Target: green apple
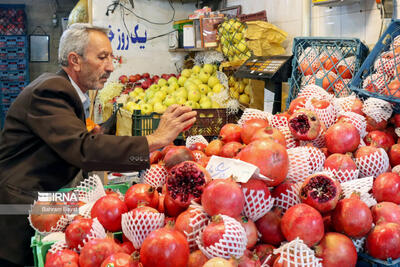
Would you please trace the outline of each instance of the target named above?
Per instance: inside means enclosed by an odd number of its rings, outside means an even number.
[[[212,89],[214,93],[220,93],[224,88],[225,87],[221,84],[219,83],[215,85],[214,85],[213,89]]]
[[[155,91],[156,91],[160,89],[160,86],[157,84],[153,84],[148,88]]]
[[[160,89],[160,91],[166,93],[164,94],[168,94],[168,86],[164,85],[166,86],[162,86]]]
[[[160,102],[156,102],[158,103],[154,103],[153,108],[154,112],[161,114],[164,113],[167,108],[168,107],[164,105]]]
[[[158,102],[161,103],[163,102],[163,99],[155,96],[153,97],[146,102],[153,105]]]
[[[152,113],[153,111],[153,107],[152,105],[148,103],[145,103],[140,106],[141,110],[141,114],[144,115],[148,115]]]
[[[178,81],[178,79],[176,77],[172,76],[168,79],[168,84],[177,83]]]
[[[214,69],[212,64],[204,64],[203,69],[203,71],[207,73],[212,74]]]
[[[211,89],[212,88],[217,84],[219,83],[219,79],[215,76],[210,76],[208,80],[208,85]]]
[[[146,90],[145,93],[145,97],[148,99],[150,99],[154,96],[155,92],[155,91],[148,89],[150,90]]]
[[[199,85],[198,87],[201,94],[207,94],[210,90],[211,89],[207,86],[209,85],[203,84]]]
[[[175,96],[175,97],[177,104],[184,105],[187,100],[187,99],[181,96]]]
[[[199,79],[202,83],[207,84],[208,82],[209,77],[210,79],[210,74],[206,72],[202,71],[199,74]]]
[[[202,68],[198,65],[194,65],[196,66],[193,66],[192,71],[192,73],[199,73],[201,69]]]
[[[197,73],[192,73],[190,77],[190,78],[197,79],[198,79],[199,74]]]
[[[137,94],[145,92],[144,91],[144,89],[140,87],[135,87],[137,88],[134,88],[133,92],[136,92]]]
[[[188,91],[194,91],[192,90],[199,91],[199,88],[197,84],[192,83],[190,84],[186,87],[185,87],[188,93],[190,92]]]
[[[161,99],[161,101],[165,99],[166,95],[166,93],[162,91],[157,91],[156,93],[155,91],[154,97],[157,98]]]
[[[189,78],[192,73],[192,70],[190,69],[184,69],[183,71],[182,69],[181,76],[187,77],[185,78]]]
[[[188,78],[184,76],[180,76],[178,80],[178,85],[182,87],[183,87],[187,79]]]
[[[140,105],[139,108],[134,108],[138,105],[135,102],[131,101],[130,101],[126,103],[124,107],[124,109],[128,110],[129,112],[133,113],[133,110],[136,109],[140,109]]]
[[[196,85],[198,86],[203,83],[202,82],[199,78],[198,78],[196,78],[193,80]]]
[[[165,79],[161,78],[162,79],[159,79],[157,84],[161,87],[165,86],[166,84],[167,86],[167,81]]]
[[[197,85],[192,81],[194,80],[188,79],[184,84],[184,88],[188,89],[189,85]]]
[[[177,88],[172,84],[168,87],[167,91],[168,95],[172,95],[175,91]],[[176,84],[178,87],[178,88],[180,87]]]
[[[201,96],[200,92],[197,90],[188,90],[188,100],[190,100],[196,102],[200,100]]]
[[[187,100],[189,101],[186,101],[184,105],[187,106],[191,107],[193,109],[197,108],[196,107],[196,105],[197,103],[193,101]]]
[[[201,103],[207,101],[211,101],[211,99],[205,95],[203,94],[201,94],[201,97],[199,101],[197,102]]]
[[[171,95],[167,95],[163,102],[163,104],[167,106],[168,107],[173,104],[176,104],[177,103],[175,97]]]
[[[183,87],[181,87],[177,89],[174,94],[175,94],[175,97],[184,97],[182,98],[187,99],[187,92],[185,88]]]
[[[212,103],[211,100],[206,100],[200,103],[200,108],[205,109],[210,109],[212,107]]]

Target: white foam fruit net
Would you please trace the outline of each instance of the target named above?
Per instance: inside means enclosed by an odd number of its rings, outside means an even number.
[[[310,99],[308,98],[312,97],[320,99],[324,99],[329,100],[333,98],[333,96],[326,91],[326,90],[319,86],[314,84],[310,84],[302,88],[303,89],[299,92],[298,97],[305,97],[306,99]]]
[[[363,157],[357,158],[355,160],[356,165],[360,172],[360,177],[371,177],[369,176],[375,177],[387,171],[389,166],[389,159],[387,154],[384,149],[378,147],[378,151]]]
[[[209,218],[208,214],[204,211],[203,207],[197,204],[191,204],[189,207],[190,217],[189,222],[189,226],[192,228],[191,232],[188,232],[184,231],[184,233],[188,241],[190,250],[193,251],[197,249],[198,248],[197,241],[196,243],[197,238],[203,230],[208,224],[209,222]]]
[[[315,84],[315,76],[313,75],[306,75],[308,76],[303,76],[301,80],[300,89],[304,87],[305,86],[312,84]]]
[[[148,184],[155,188],[157,188],[162,187],[165,183],[168,175],[168,171],[165,166],[158,164],[152,164],[149,169],[142,173],[141,181],[143,181],[143,183]]]
[[[108,237],[104,228],[98,220],[99,219],[95,218],[93,220],[92,227],[89,234],[86,237],[83,241],[83,244],[85,244],[90,241],[90,240],[99,238],[102,239]],[[84,246],[78,245],[78,247],[77,252],[81,252],[80,251],[83,247]]]
[[[196,136],[191,136],[187,137],[186,142],[186,147],[188,148],[192,145],[196,143],[201,143],[207,145],[208,145],[208,141],[203,137],[205,136],[199,135],[194,135]]]
[[[357,253],[363,252],[364,248],[364,244],[366,240],[366,237],[363,237],[359,238],[351,238],[352,241],[356,249]]]
[[[338,114],[338,117],[344,117],[344,121],[348,122],[352,124],[356,127],[359,132],[361,138],[364,138],[366,134],[366,129],[367,123],[365,117],[361,115],[354,112],[344,112]]]
[[[300,147],[291,148],[287,150],[289,161],[289,168],[287,176],[287,179],[296,183],[298,182],[302,182],[309,176],[318,171],[322,170],[322,168],[326,158],[323,152],[319,149],[314,147],[308,146]]]
[[[91,218],[91,210],[95,203],[96,202],[89,202],[91,203],[86,203],[86,204],[79,207],[79,215],[83,216],[85,218]]]
[[[136,250],[140,248],[144,240],[151,232],[164,226],[164,222],[165,216],[163,213],[157,213],[146,211],[139,211],[135,209],[123,214],[122,215],[121,223],[122,227],[122,231],[125,235],[132,243]]]
[[[36,205],[37,201],[35,200],[33,204],[31,206],[31,210],[29,213],[28,219],[31,227],[36,230],[36,231],[42,235],[46,235],[50,233],[59,232],[63,232],[66,227],[71,221],[72,217],[68,215],[62,215],[58,221],[57,222],[55,226],[52,226],[48,232],[39,230],[35,227],[33,225],[31,220],[31,216],[32,208]]]
[[[391,52],[385,52],[387,53],[383,53],[380,57],[378,57],[374,63],[374,67],[377,73],[380,74],[384,74],[387,78],[388,80],[394,76],[395,72],[396,65],[396,61],[395,58],[391,58],[386,56],[386,55]]]
[[[392,168],[392,172],[395,173],[400,174],[400,165],[397,165]]]
[[[343,66],[349,68],[350,72],[354,74],[355,66],[356,57],[354,56],[349,56],[351,57],[344,58],[337,63],[337,65],[338,67]]]
[[[196,162],[200,160],[200,159],[204,157],[204,154],[198,151],[192,151],[194,157]]]
[[[355,98],[356,100],[356,96],[353,92],[352,94],[346,97],[335,98],[332,100],[334,105],[335,105],[335,109],[337,113],[346,112],[351,111]]]
[[[246,108],[243,113],[241,117],[238,121],[238,125],[243,126],[243,124],[247,121],[251,119],[259,118],[260,119],[266,120],[269,122],[270,122],[273,115],[271,113],[259,110],[258,109]]]
[[[385,79],[382,75],[374,73],[366,77],[363,82],[363,89],[368,91],[373,92],[382,93],[382,92],[385,87]]]
[[[291,207],[300,203],[301,203],[300,194],[300,189],[302,185],[302,181],[294,185],[284,193],[283,193],[278,197],[275,198],[274,202],[274,206],[278,207],[278,208],[282,209],[283,214],[284,213]]]
[[[361,200],[366,203],[368,207],[371,207],[377,204],[375,198],[368,192],[372,189],[374,177],[366,177],[342,183],[341,184],[343,194],[345,198],[349,198],[352,194],[354,192],[359,193],[360,197],[360,201]]]
[[[389,102],[380,99],[374,98],[368,98],[364,103],[362,110],[365,114],[373,119],[378,123],[384,120],[388,120],[391,116],[393,111],[392,106]]]
[[[396,127],[395,130],[395,134],[398,136],[396,137],[400,137],[400,127]]]
[[[68,245],[66,244],[65,239],[64,241],[60,241],[56,242],[53,244],[51,246],[47,253],[55,253],[62,250],[67,249],[68,249]]]
[[[324,166],[323,171],[326,172],[330,173],[341,183],[342,183],[358,179],[359,175],[359,171],[358,169],[352,170],[340,170],[328,168],[325,168]]]
[[[82,181],[75,191],[76,192],[78,193],[79,201],[81,201],[85,203],[94,202],[98,200],[100,198],[106,195],[103,184],[99,176],[98,175],[94,175]]]
[[[298,145],[298,141],[293,135],[290,130],[288,126],[278,129],[285,137],[286,143],[286,147],[287,149],[297,147]]]
[[[282,266],[293,267],[322,267],[322,259],[316,257],[315,252],[306,245],[301,239],[297,237],[297,238],[285,244],[274,250],[274,254],[280,254],[280,258],[278,261],[279,263],[283,263]]]
[[[279,129],[288,127],[288,118],[284,116],[280,116],[276,114],[274,115],[273,115],[271,119],[270,124],[273,128]]]
[[[242,188],[243,193],[245,197],[244,215],[251,219],[251,220],[256,221],[263,216],[269,211],[272,209],[274,203],[274,199],[270,196],[266,197],[265,191],[261,190],[255,190],[246,188]]]
[[[225,231],[220,240],[214,244],[208,247],[204,247],[202,242],[202,238],[203,232],[201,232],[196,241],[199,248],[208,258],[219,257],[229,259],[233,256],[239,258],[243,255],[245,250],[246,250],[247,238],[245,230],[241,224],[237,220],[225,215],[221,215],[224,225]]]
[[[311,100],[314,98],[309,98],[306,103],[305,106],[306,109],[313,111],[318,117],[321,122],[325,124],[326,128],[328,128],[335,123],[336,119],[336,111],[334,106],[333,103],[330,102],[329,106],[323,109],[316,108],[313,106]]]

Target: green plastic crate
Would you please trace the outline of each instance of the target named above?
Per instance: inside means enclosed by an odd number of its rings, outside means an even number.
[[[44,267],[45,260],[47,252],[54,243],[55,242],[43,242],[42,239],[43,238],[40,234],[36,232],[34,236],[31,239],[31,247],[33,252],[34,262],[34,266],[37,267]],[[122,183],[124,184],[107,185],[103,187],[106,189],[111,189],[115,190],[117,189],[123,194],[125,194],[128,189],[129,189],[130,185],[129,183]],[[117,233],[113,233],[114,237],[115,237],[121,240],[122,236],[122,232],[115,232]],[[76,188],[63,188],[58,191],[62,192],[68,192],[73,190]]]

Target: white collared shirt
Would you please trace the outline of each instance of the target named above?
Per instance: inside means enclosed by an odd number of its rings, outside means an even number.
[[[88,93],[83,93],[81,89],[79,87],[68,74],[69,80],[70,78],[71,83],[75,89],[78,94],[81,101],[82,102],[86,118],[89,118],[90,112],[89,110],[90,106],[90,99]]]

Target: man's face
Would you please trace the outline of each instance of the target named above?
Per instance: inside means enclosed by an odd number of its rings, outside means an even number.
[[[83,90],[98,90],[103,88],[105,84],[111,73],[114,69],[112,61],[112,49],[111,44],[108,38],[104,33],[97,31],[90,31],[89,36],[89,42],[86,49],[84,56],[82,58],[81,71],[79,74],[79,82]]]

